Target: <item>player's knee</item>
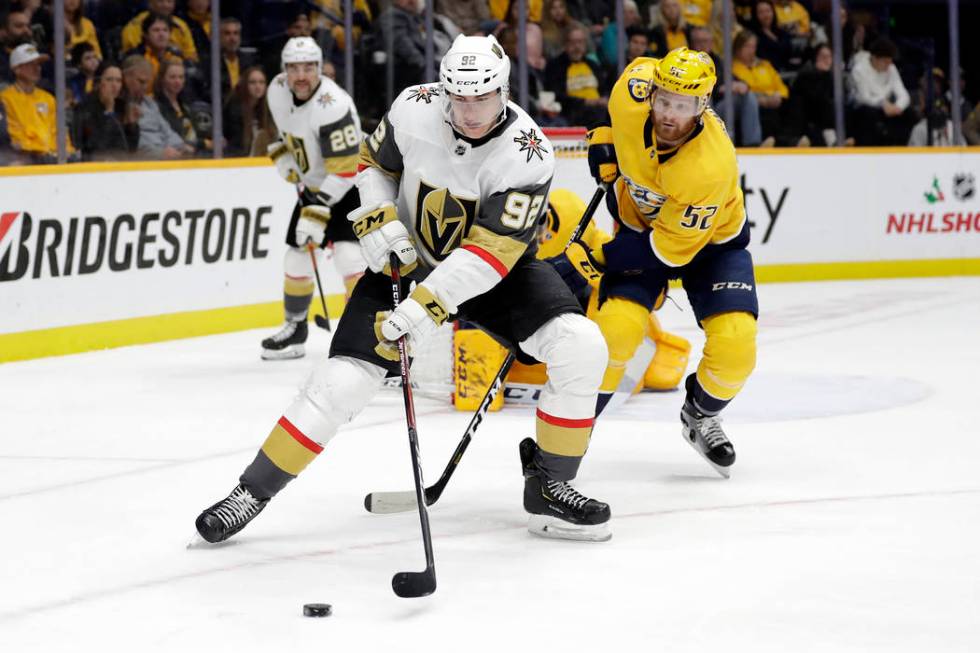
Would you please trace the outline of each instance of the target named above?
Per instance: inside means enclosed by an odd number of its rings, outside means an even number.
[[[530,353],[547,365],[549,383],[558,391],[590,393],[597,388],[608,358],[606,343],[596,324],[579,314],[563,314],[549,321],[532,336],[536,345]]]
[[[724,399],[734,396],[754,369],[756,361],[756,341],[757,327],[755,317],[745,312],[731,312],[712,316],[702,321],[706,337],[702,362],[699,368],[698,378],[706,390],[714,396]]]
[[[630,359],[642,341],[648,325],[649,313],[646,308],[635,302],[619,298],[612,298],[605,302],[595,319],[608,347],[610,361],[624,363]]]
[[[312,439],[322,445],[334,435],[339,426],[352,420],[367,404],[380,386],[385,375],[385,369],[368,362],[344,356],[331,357],[315,368],[300,389],[299,395],[286,413],[287,417]]]
[[[287,276],[294,278],[312,278],[313,274],[312,262],[308,251],[302,248],[287,248],[284,257],[284,269]]]

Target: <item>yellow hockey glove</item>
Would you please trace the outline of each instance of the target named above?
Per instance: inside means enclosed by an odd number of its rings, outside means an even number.
[[[619,175],[617,158],[613,138],[612,126],[600,126],[587,133],[588,151],[588,161],[591,175],[599,183],[613,183]]]

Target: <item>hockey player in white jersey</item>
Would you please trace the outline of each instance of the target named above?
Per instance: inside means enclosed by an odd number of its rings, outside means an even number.
[[[311,254],[316,256],[315,248],[332,247],[334,262],[349,292],[366,266],[346,215],[360,204],[354,180],[362,135],[356,107],[349,95],[332,80],[322,75],[322,52],[310,37],[295,37],[287,42],[282,53],[283,72],[274,78],[268,89],[268,104],[281,139],[270,145],[269,153],[281,175],[289,182],[296,185],[299,197],[290,220],[286,236],[284,295],[285,325],[280,331],[262,342],[264,359],[298,358],[304,355],[304,346],[308,333],[308,311],[314,292],[314,269]]]
[[[407,336],[410,347],[423,341],[452,315],[475,323],[523,359],[546,363],[549,381],[542,392],[535,419],[537,442],[527,437],[519,446],[530,532],[545,536],[591,541],[609,539],[609,505],[578,493],[568,482],[575,477],[591,436],[595,400],[607,359],[607,348],[596,325],[585,317],[577,301],[551,266],[536,259],[536,226],[545,206],[554,168],[553,149],[531,117],[506,98],[510,63],[494,37],[458,37],[441,62],[439,83],[405,88],[361,151],[362,169],[357,178],[363,206],[350,215],[370,271],[358,281],[334,336],[329,358],[315,369],[293,403],[288,406],[230,496],[205,510],[195,522],[199,533],[208,542],[224,541],[249,523],[279,491],[315,458],[340,427],[360,412],[388,376],[398,376],[397,338]],[[412,279],[418,284],[393,312],[390,279],[384,270],[391,252],[400,258],[406,291]]]

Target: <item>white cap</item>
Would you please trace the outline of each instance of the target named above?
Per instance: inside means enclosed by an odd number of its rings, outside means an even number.
[[[16,47],[11,53],[9,63],[11,69],[27,63],[39,60],[43,62],[49,60],[49,56],[38,51],[36,46],[31,43],[26,43]]]
[[[281,56],[281,61],[282,67],[284,70],[287,63],[317,62],[318,68],[322,68],[322,51],[315,41],[310,37],[302,36],[289,39],[283,49]]]

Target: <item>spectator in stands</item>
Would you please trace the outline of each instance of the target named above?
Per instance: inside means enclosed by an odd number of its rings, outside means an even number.
[[[153,14],[167,18],[172,28],[169,35],[173,46],[182,58],[194,62],[198,61],[198,54],[190,28],[184,20],[174,15],[176,0],[147,0],[148,11],[139,12],[122,30],[122,48],[124,52],[136,49],[140,44],[145,31],[144,23],[149,15]]]
[[[939,67],[933,69],[931,75],[923,74],[913,103],[917,115],[921,117],[911,130],[908,145],[917,147],[962,145],[966,144],[963,139],[955,140],[950,108],[951,98],[947,95],[948,85],[945,72]],[[927,88],[927,79],[931,79],[932,85],[931,94]],[[965,115],[969,114],[969,107],[966,107]]]
[[[610,20],[603,31],[601,36],[599,49],[600,61],[609,66],[616,66],[618,55],[618,26],[615,20]],[[625,29],[632,27],[646,28],[641,14],[635,0],[623,0],[623,24]]]
[[[858,145],[898,145],[907,143],[910,129],[910,98],[894,62],[897,55],[897,48],[892,41],[882,37],[872,43],[870,49],[855,54],[850,78],[854,105],[854,135]]]
[[[783,116],[785,128],[785,142],[801,146],[836,146],[835,115],[832,68],[833,64],[832,50],[829,45],[824,44],[817,47],[813,54],[811,62],[802,68],[793,83]],[[847,145],[853,144],[853,139],[848,139]]]
[[[648,57],[652,56],[650,49],[650,34],[645,28],[634,26],[626,30],[627,49],[624,60],[627,65],[635,59],[639,57]]]
[[[136,121],[125,122],[125,103],[121,97],[122,85],[122,71],[116,64],[102,65],[96,76],[96,90],[85,97],[75,110],[73,136],[74,143],[81,153],[82,159],[88,161],[106,161],[127,159],[136,147],[139,139],[139,127]]]
[[[757,54],[760,58],[769,60],[777,70],[784,71],[788,69],[788,65],[792,52],[792,46],[789,34],[776,24],[775,6],[772,0],[758,0],[754,6],[750,28],[758,38]]]
[[[81,43],[87,43],[92,47],[100,62],[103,57],[96,29],[92,21],[83,15],[83,0],[64,0],[65,23],[69,38],[66,49],[70,50]]]
[[[222,55],[221,80],[222,96],[226,97],[239,83],[241,71],[255,64],[251,56],[240,51],[242,26],[238,18],[227,17],[220,21],[220,42]]]
[[[223,118],[224,134],[227,142],[226,155],[231,156],[266,156],[267,146],[276,139],[276,129],[271,117],[266,100],[267,88],[267,78],[260,66],[252,66],[244,71],[240,81],[224,107]]]
[[[137,152],[141,158],[154,160],[184,158],[193,154],[195,150],[184,143],[182,138],[163,117],[157,104],[148,94],[153,74],[153,69],[150,63],[140,55],[130,55],[124,61],[122,67],[124,87],[126,95],[127,107],[125,122],[132,122],[134,118],[138,119],[139,135]]]
[[[734,113],[734,125],[726,127],[737,146],[757,147],[762,139],[762,129],[760,121],[758,103],[754,94],[750,92],[747,83],[733,78],[731,91]],[[711,100],[714,109],[724,117],[724,100],[729,90],[724,83],[724,63],[714,50],[712,31],[706,27],[691,27],[690,32],[691,48],[708,53],[716,67],[716,74],[718,81],[715,85]]]
[[[394,72],[394,90],[396,94],[405,87],[429,81],[424,79],[425,65],[425,41],[424,28],[420,12],[421,7],[417,0],[392,0],[391,6],[385,11],[381,13],[375,26],[377,31],[376,42],[381,49],[388,51],[387,55],[394,58],[393,64]]]
[[[569,14],[566,0],[548,0],[541,24],[545,58],[551,59],[559,55],[563,51],[567,33],[572,28],[588,29],[582,22],[574,18]]]
[[[561,105],[557,102],[555,93],[544,89],[544,73],[528,65],[528,111],[539,125],[551,127],[564,126],[568,124],[561,115]],[[512,62],[510,73],[510,97],[516,101],[520,101],[519,69],[517,65],[518,55],[518,28],[508,26],[499,36],[500,44]]]
[[[37,87],[41,74],[41,64],[48,56],[39,52],[33,44],[28,43],[17,46],[10,55],[10,65],[15,79],[14,83],[0,92],[0,99],[3,103],[7,118],[7,124],[12,146],[25,163],[53,163],[57,161],[57,145],[55,115],[56,111],[55,98],[49,93]],[[68,138],[69,153],[74,151]]]
[[[171,36],[173,25],[171,18],[156,14],[147,14],[142,23],[143,37],[143,43],[138,47],[126,53],[127,56],[134,55],[140,55],[148,61],[152,68],[151,89],[154,85],[162,63],[173,60],[182,61],[180,51],[171,45]]]
[[[650,48],[655,57],[662,57],[668,52],[679,47],[688,47],[687,30],[687,25],[683,16],[679,0],[660,0],[651,31],[651,43]]]
[[[96,75],[101,63],[100,59],[92,45],[86,41],[82,41],[73,46],[70,52],[72,67],[77,71],[67,82],[69,94],[69,101],[71,105],[77,104],[88,94],[94,90],[96,83]]]
[[[567,34],[565,50],[562,54],[548,62],[545,72],[545,88],[556,95],[557,101],[561,104],[563,117],[573,125],[590,126],[599,122],[605,115],[608,102],[608,90],[605,77],[599,64],[586,56],[588,33],[581,29],[570,29]]]
[[[733,45],[734,60],[732,67],[733,76],[746,83],[754,95],[759,106],[760,121],[762,126],[763,138],[762,146],[769,147],[775,144],[779,128],[779,118],[780,108],[789,95],[788,89],[771,63],[756,56],[757,38],[750,30],[743,30],[736,35]]]
[[[980,102],[967,115],[963,121],[962,126],[962,131],[966,142],[970,145],[980,145]]]
[[[810,17],[808,12],[805,7],[796,0],[776,0],[775,7],[777,25],[791,36],[808,38],[811,33]]]
[[[323,38],[332,41],[337,51],[342,53],[346,48],[346,36],[344,22],[344,8],[342,0],[309,0],[315,9],[311,12],[311,21],[313,30],[316,35],[323,34]],[[352,0],[352,33],[355,49],[359,42],[363,31],[370,29],[373,16],[371,8],[367,0]]]
[[[210,71],[210,67],[206,64],[210,61],[211,5],[211,0],[187,0],[186,10],[182,12],[180,17],[187,25],[200,63],[205,70]]]
[[[529,15],[526,21],[525,41],[526,59],[529,67],[539,71],[543,71],[547,62],[545,55],[542,29],[540,25],[532,21]],[[499,41],[501,33],[507,28],[518,29],[519,25],[519,13],[520,5],[516,2],[511,2],[506,20],[502,21],[495,27],[493,34]]]
[[[483,26],[492,19],[487,0],[436,0],[434,7],[435,11],[446,16],[466,35],[482,35]]]
[[[312,25],[308,15],[301,6],[293,6],[287,16],[286,28],[285,33],[268,41],[262,48],[262,64],[268,79],[272,79],[281,72],[281,52],[287,41],[291,38],[302,36],[312,36]]]
[[[32,33],[27,15],[21,11],[10,11],[3,19],[3,30],[2,37],[3,45],[0,49],[0,83],[9,83],[13,81],[13,76],[9,62],[12,51],[19,45],[32,42]]]
[[[210,148],[211,143],[206,134],[198,134],[195,123],[196,117],[182,96],[186,82],[186,74],[183,62],[178,60],[170,60],[163,63],[160,68],[154,86],[154,98],[159,108],[161,114],[170,126],[194,152],[203,151]]]
[[[491,17],[496,20],[506,22],[514,9],[514,5],[518,4],[517,0],[488,0]],[[543,0],[526,0],[529,21],[540,24],[543,14]]]
[[[324,60],[322,67],[322,74],[333,81],[337,81],[337,73],[336,66],[332,62],[328,60]]]

